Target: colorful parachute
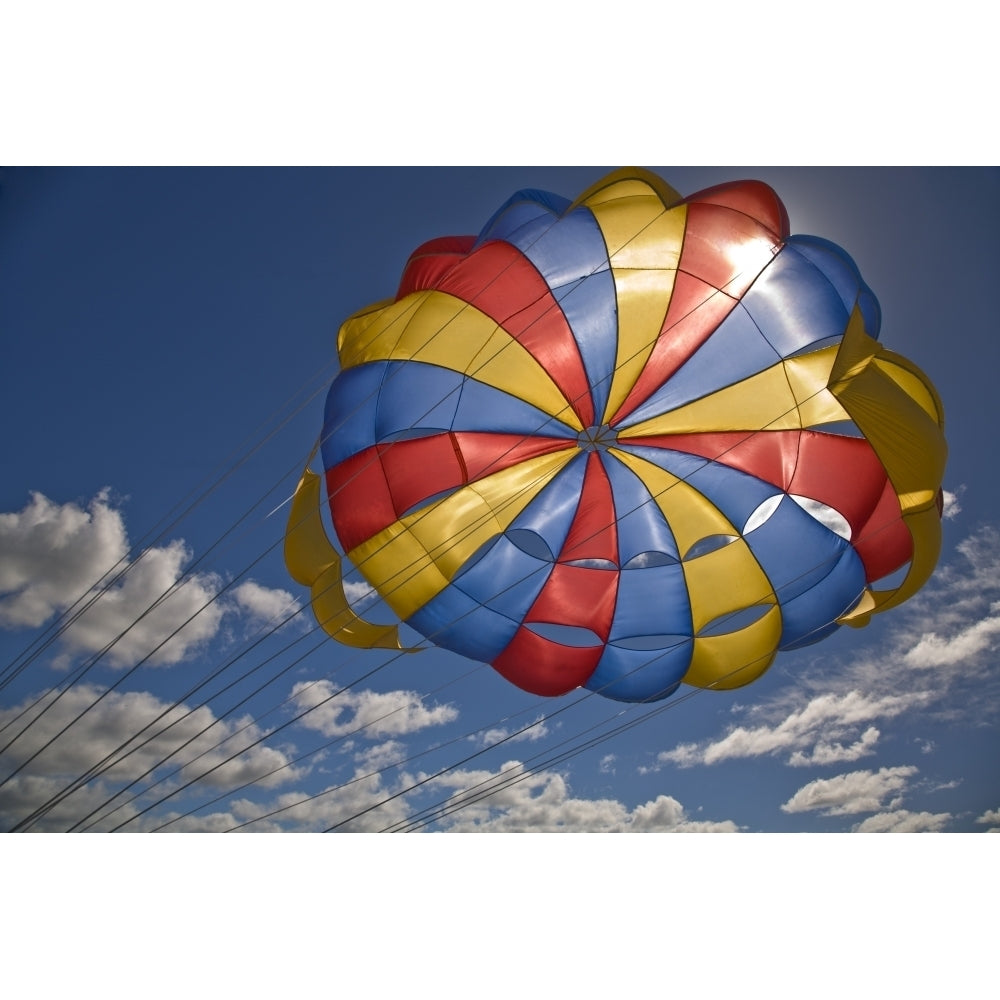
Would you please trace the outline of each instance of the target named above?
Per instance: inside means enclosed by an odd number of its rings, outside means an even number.
[[[492,664],[506,679],[531,692],[556,696],[580,686],[623,701],[655,700],[671,694],[680,683],[724,689],[745,685],[765,672],[777,652],[814,642],[846,623],[858,625],[914,594],[932,572],[940,547],[940,489],[946,454],[941,403],[930,382],[913,364],[879,346],[880,307],[844,250],[813,236],[790,236],[785,208],[770,187],[752,180],[726,184],[683,198],[652,173],[633,169],[613,172],[574,202],[533,189],[516,193],[477,236],[432,240],[410,256],[396,297],[350,316],[338,333],[340,372],[329,393],[321,445],[330,512],[344,554],[400,618],[437,645]],[[285,543],[291,576],[312,589],[313,609],[328,632],[350,645],[400,648],[397,628],[363,622],[344,599],[339,555],[322,532],[319,477],[307,470],[296,496]],[[892,574],[895,585],[876,590],[872,585]]]

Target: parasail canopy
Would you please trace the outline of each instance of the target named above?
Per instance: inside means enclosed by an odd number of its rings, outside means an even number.
[[[527,692],[556,696],[581,686],[622,701],[666,698],[682,683],[720,689],[740,687],[763,674],[778,652],[816,642],[843,624],[860,625],[915,593],[934,569],[940,546],[940,496],[946,453],[940,399],[919,368],[879,345],[880,306],[846,252],[822,238],[790,235],[787,214],[775,191],[758,181],[738,181],[683,197],[647,170],[624,169],[601,180],[573,202],[543,191],[520,191],[503,204],[477,236],[436,238],[411,254],[395,297],[353,314],[338,331],[340,371],[329,392],[320,446],[330,515],[343,554],[402,620],[438,646],[484,662]],[[340,555],[321,528],[319,476],[306,471],[293,504],[285,546],[291,576],[310,589],[316,618],[333,637],[354,646],[401,648],[398,629],[359,619],[344,597]]]

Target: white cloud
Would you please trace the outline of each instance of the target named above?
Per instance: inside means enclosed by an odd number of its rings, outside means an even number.
[[[61,654],[54,665],[65,666],[69,657],[102,654],[107,665],[123,668],[144,660],[151,666],[173,665],[196,653],[217,636],[226,614],[242,614],[252,627],[260,627],[299,608],[297,602],[287,591],[267,588],[253,581],[244,582],[220,600],[224,581],[214,572],[185,572],[194,555],[182,539],[149,548],[131,561],[123,513],[112,505],[108,490],[103,490],[84,507],[72,502],[57,504],[36,491],[22,511],[0,514],[0,628],[38,627],[74,608],[77,617],[68,623],[58,639]]]
[[[573,798],[565,778],[557,772],[528,772],[520,761],[510,761],[496,771],[455,771],[433,780],[433,786],[455,789],[444,808],[458,810],[441,820],[442,827],[453,832],[734,832],[739,828],[732,822],[690,821],[680,803],[670,796],[662,795],[631,810],[622,803],[612,799]]]
[[[385,786],[379,774],[365,775],[359,773],[352,781],[328,788],[314,795],[291,792],[283,794],[272,802],[261,804],[244,799],[233,801],[229,807],[240,823],[249,822],[246,830],[259,832],[296,831],[319,832],[335,826],[345,832],[378,832],[406,819],[410,812],[403,796],[392,798],[395,789]]]
[[[409,734],[431,726],[447,724],[458,718],[458,711],[451,705],[426,706],[418,692],[401,690],[387,692],[339,690],[328,680],[314,682],[300,682],[293,687],[292,696],[299,711],[312,710],[299,721],[301,725],[320,732],[327,737],[335,737],[355,733],[371,738]]]
[[[396,740],[389,740],[362,749],[355,753],[353,758],[357,765],[366,772],[380,771],[401,763],[408,757],[406,745]]]
[[[684,744],[658,754],[658,762],[688,767],[698,764],[715,764],[726,760],[771,755],[791,750],[795,751],[788,760],[790,764],[823,763],[855,759],[870,752],[878,736],[878,730],[869,726],[857,742],[846,748],[839,741],[844,735],[875,719],[892,717],[927,701],[928,697],[924,692],[876,697],[849,690],[846,694],[826,694],[815,697],[800,709],[792,712],[775,725],[743,726],[734,727],[723,737],[714,741]],[[808,757],[803,752],[808,746],[813,749]]]
[[[857,771],[826,779],[817,779],[800,788],[781,808],[786,813],[817,811],[826,816],[842,815],[881,810],[887,796],[895,796],[889,804],[890,810],[898,805],[898,793],[905,789],[909,778],[918,772],[913,765],[889,768],[882,768],[877,771]]]
[[[492,746],[502,742],[511,743],[527,741],[536,742],[548,736],[550,731],[546,725],[544,716],[538,716],[533,723],[514,729],[500,727],[489,729],[475,736],[469,738],[483,746]]]
[[[300,611],[300,602],[287,591],[282,589],[267,588],[251,580],[237,586],[231,591],[231,595],[237,606],[249,616],[252,624],[274,626],[280,621]]]
[[[961,541],[955,548],[964,561],[940,566],[931,581],[908,606],[947,623],[955,620],[965,625],[982,608],[997,600],[1000,583],[997,572],[1000,567],[1000,530],[991,526],[985,526]]]
[[[791,755],[788,762],[790,766],[828,765],[835,763],[852,762],[873,753],[880,734],[877,728],[870,726],[861,735],[859,740],[847,747],[840,743],[817,742],[808,755],[798,750]]]
[[[618,800],[574,798],[563,775],[553,772],[531,773],[518,761],[509,761],[496,771],[458,770],[439,776],[401,773],[390,783],[383,774],[368,773],[372,766],[389,764],[403,756],[403,747],[392,740],[373,748],[373,755],[358,755],[360,765],[352,779],[311,794],[299,791],[287,791],[268,801],[258,802],[243,798],[229,801],[226,811],[199,817],[186,817],[168,827],[172,830],[228,830],[239,825],[248,832],[322,831],[332,827],[351,832],[377,832],[395,827],[404,828],[407,820],[417,816],[416,796],[451,791],[447,798],[432,805],[434,809],[444,806],[447,814],[437,820],[437,828],[450,832],[673,832],[682,833],[737,832],[740,828],[730,820],[716,822],[690,819],[682,805],[675,798],[663,794],[630,810]]]
[[[995,647],[997,636],[1000,636],[1000,602],[995,602],[990,606],[988,616],[959,629],[950,635],[941,636],[934,632],[925,633],[905,654],[903,658],[905,665],[921,670],[935,668],[962,667]]]
[[[379,601],[379,594],[364,580],[345,579],[343,582],[345,597],[356,613],[361,614],[367,611]]]
[[[53,776],[23,772],[7,780],[0,790],[0,823],[7,831],[61,793],[73,776]],[[63,799],[35,825],[30,828],[34,831],[65,831],[93,810],[99,808],[114,794],[114,789],[106,782],[97,779]],[[115,814],[114,823],[98,826],[97,829],[108,828],[133,817],[139,810],[133,803],[127,803]]]
[[[7,628],[40,626],[55,614],[71,606],[76,599],[87,592],[127,554],[128,546],[121,514],[109,507],[107,490],[98,494],[85,509],[74,503],[57,505],[38,492],[32,493],[29,503],[19,512],[0,514],[0,596],[0,624]]]
[[[216,574],[198,573],[184,577],[183,569],[193,556],[183,542],[175,541],[164,547],[149,549],[133,562],[120,582],[96,595],[96,599],[62,635],[61,643],[70,653],[93,654],[112,644],[106,655],[107,662],[114,667],[129,666],[148,657],[148,664],[155,666],[176,664],[216,636],[226,607],[215,599],[223,583]]]
[[[199,816],[189,816],[175,812],[161,815],[155,822],[139,820],[134,828],[138,831],[153,829],[166,825],[162,832],[171,833],[225,833],[235,828],[240,821],[230,812],[217,812]]]
[[[993,810],[988,810],[981,815],[976,819],[976,823],[989,825],[990,829],[986,832],[1000,832],[1000,808]]]
[[[934,792],[954,789],[962,785],[964,779],[952,779],[952,780],[940,782],[931,786],[930,791]]]
[[[962,510],[960,499],[961,494],[966,490],[963,484],[954,492],[943,490],[943,502],[942,517],[947,520],[955,518]]]
[[[924,812],[915,813],[904,810],[882,813],[869,817],[853,827],[853,832],[941,832],[953,818],[948,812],[935,814]]]
[[[603,756],[599,763],[599,768],[600,773],[608,773],[615,774],[615,763],[617,759],[617,754],[610,753]]]
[[[163,701],[149,692],[111,692],[97,702],[102,689],[86,684],[75,684],[58,699],[52,690],[32,708],[31,700],[0,711],[0,727],[26,712],[7,732],[8,737],[28,727],[0,758],[0,764],[8,774],[41,749],[39,756],[0,790],[0,813],[11,826],[48,801],[56,793],[110,755],[119,757],[132,747],[136,750],[104,772],[100,779],[67,797],[36,829],[65,829],[64,819],[78,820],[109,796],[108,787],[119,787],[153,770],[148,782],[179,768],[172,784],[198,778],[203,786],[218,789],[253,781],[270,788],[303,777],[306,770],[290,766],[291,751],[255,744],[266,732],[248,719],[218,720],[207,706],[193,709]],[[137,811],[131,806],[97,828],[110,828]],[[159,796],[172,786],[164,783],[152,793]],[[151,732],[135,737],[149,723]],[[151,734],[158,734],[141,746]]]

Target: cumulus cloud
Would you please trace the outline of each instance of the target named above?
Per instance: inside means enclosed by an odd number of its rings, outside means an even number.
[[[152,666],[176,664],[217,635],[225,609],[215,598],[223,584],[215,574],[197,573],[182,579],[184,567],[190,562],[193,553],[181,542],[172,542],[166,547],[150,549],[132,564],[120,583],[101,592],[87,609],[63,634],[61,642],[72,653],[93,654],[112,644],[106,655],[109,665],[121,667],[131,665],[146,657]]]
[[[988,832],[1000,832],[1000,808],[993,810],[988,810],[975,819],[977,824],[987,824],[990,828]]]
[[[736,832],[739,828],[730,820],[718,822],[690,820],[681,804],[670,796],[662,795],[631,810],[614,799],[588,799],[573,797],[564,776],[556,772],[529,772],[520,761],[509,761],[495,772],[470,770],[452,772],[435,779],[432,783],[437,788],[456,789],[443,807],[447,815],[441,822],[442,828],[456,832]]]
[[[0,513],[0,623],[5,627],[38,627],[90,590],[124,558],[128,549],[123,520],[118,512],[111,509],[107,490],[100,492],[85,509],[74,503],[57,505],[38,492],[32,493],[29,503],[19,512]]]
[[[299,611],[301,607],[300,602],[284,589],[267,588],[251,580],[240,584],[231,591],[232,599],[240,609],[246,612],[252,624],[267,625],[275,625]]]
[[[245,830],[261,832],[279,832],[283,831],[318,832],[334,827],[344,832],[378,832],[405,820],[410,812],[403,796],[393,797],[394,787],[385,786],[381,774],[359,774],[352,781],[327,788],[311,796],[296,792],[285,793],[263,805],[243,798],[230,803],[230,810],[239,823],[246,824]]]
[[[243,799],[230,801],[225,812],[177,823],[172,829],[229,829],[241,823],[246,831],[322,831],[334,826],[343,831],[372,832],[405,827],[407,822],[424,814],[417,802],[421,796],[438,798],[426,808],[436,816],[434,828],[449,832],[670,832],[683,833],[736,832],[740,829],[733,821],[692,820],[678,800],[665,794],[630,809],[614,799],[574,798],[564,776],[553,771],[531,772],[519,761],[509,761],[496,770],[455,770],[439,776],[402,773],[388,783],[384,774],[367,772],[360,766],[352,779],[314,794],[287,791],[264,803]],[[390,740],[378,748],[376,756],[402,749]]]
[[[502,741],[508,743],[527,741],[534,742],[541,740],[548,736],[550,731],[546,725],[544,716],[538,716],[533,723],[514,729],[499,727],[486,730],[477,735],[469,738],[484,746],[493,746]]]
[[[954,492],[943,490],[943,502],[942,517],[947,520],[955,518],[962,510],[960,499],[961,494],[964,493],[965,487],[961,486]]]
[[[904,810],[897,810],[892,812],[880,813],[867,818],[852,828],[854,832],[941,832],[953,818],[950,813],[911,812]]]
[[[54,689],[37,702],[33,699],[0,711],[0,729],[10,723],[6,737],[23,732],[0,757],[0,764],[8,774],[40,751],[27,768],[0,789],[0,813],[9,827],[48,801],[51,797],[97,764],[107,768],[99,777],[65,799],[35,829],[65,829],[66,819],[78,820],[109,796],[109,788],[120,788],[150,771],[149,782],[167,776],[174,785],[197,778],[204,787],[223,790],[253,781],[266,788],[304,777],[305,769],[290,766],[293,750],[257,744],[266,732],[248,718],[218,720],[207,706],[192,709],[161,700],[149,692],[110,692],[98,701],[102,689],[86,684],[76,684],[58,697]],[[110,828],[136,812],[133,805],[97,828]],[[162,794],[172,785],[164,784],[155,794]],[[149,732],[138,735],[149,724]]]
[[[904,663],[908,666],[921,670],[946,667],[973,661],[995,646],[997,637],[1000,633],[1000,602],[994,602],[985,617],[947,635],[940,635],[935,632],[925,633],[904,655]]]
[[[232,812],[223,811],[199,815],[187,815],[175,812],[166,813],[157,819],[154,826],[148,821],[144,824],[141,818],[135,827],[137,831],[147,827],[154,830],[162,828],[163,832],[176,833],[222,833],[230,831],[237,827],[240,821]]]
[[[367,746],[357,751],[352,757],[358,766],[366,772],[381,771],[400,764],[407,758],[407,750],[406,745],[397,740],[388,740],[371,746]]]
[[[22,511],[0,514],[0,626],[7,628],[38,627],[74,608],[74,617],[60,634],[61,666],[69,656],[101,654],[111,667],[127,667],[143,660],[153,666],[174,665],[198,651],[218,635],[223,618],[232,613],[243,615],[251,624],[260,624],[298,606],[290,594],[282,590],[270,590],[250,580],[240,585],[226,601],[218,599],[225,582],[216,573],[185,571],[194,555],[182,539],[149,548],[130,561],[129,542],[122,511],[114,507],[107,489],[82,506],[72,502],[57,504],[36,491]]]
[[[831,816],[881,811],[887,796],[894,796],[888,807],[893,810],[899,803],[899,793],[906,788],[909,778],[918,772],[912,765],[888,768],[881,768],[877,771],[856,771],[826,779],[817,779],[800,788],[781,808],[786,813],[817,811],[823,816]]]
[[[379,600],[378,593],[364,580],[344,578],[344,592],[347,600],[356,613],[361,614],[371,609]]]
[[[906,606],[911,609],[917,609],[923,617],[932,618],[935,628],[948,629],[954,624],[965,628],[986,608],[1000,597],[1000,578],[996,575],[1000,565],[1000,530],[991,526],[985,526],[961,541],[955,548],[962,560],[940,566],[930,582],[919,595]]]
[[[441,725],[454,721],[458,716],[458,711],[451,705],[425,706],[422,696],[413,691],[399,690],[381,693],[370,690],[353,691],[344,689],[338,690],[331,681],[323,680],[315,682],[300,682],[293,687],[292,697],[299,711],[309,711],[300,721],[301,725],[320,732],[327,737],[337,737],[356,733],[372,739],[413,733],[431,726]]]
[[[870,725],[856,742],[845,748],[839,741],[844,734],[878,718],[890,718],[927,701],[929,696],[924,691],[901,695],[870,696],[856,690],[841,694],[826,694],[814,698],[773,725],[736,726],[718,740],[680,745],[658,755],[657,762],[689,767],[698,764],[714,764],[731,759],[756,757],[794,751],[788,759],[789,764],[824,763],[855,759],[870,752],[878,738],[878,730]],[[807,747],[812,748],[808,755],[803,752]]]
[[[873,726],[869,726],[861,735],[860,739],[846,747],[841,743],[817,742],[808,754],[798,750],[793,753],[787,762],[792,766],[828,765],[835,763],[851,762],[873,753],[880,735],[879,730]]]

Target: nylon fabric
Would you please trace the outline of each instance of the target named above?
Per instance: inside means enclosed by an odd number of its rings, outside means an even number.
[[[542,278],[565,317],[585,368],[588,386],[586,405],[590,414],[601,412],[615,362],[616,324],[616,297],[604,237],[592,213],[584,207],[565,207],[561,215],[554,209],[563,207],[563,202],[547,199],[531,206],[521,202],[504,212],[483,230],[479,241],[504,239],[523,254]]]
[[[503,532],[514,518],[569,460],[564,452],[551,456],[545,456],[498,473],[474,485],[470,485],[414,514],[402,518],[348,553],[348,558],[365,576],[400,618],[404,620],[444,588],[466,560],[487,540]]]
[[[750,684],[764,673],[774,660],[780,639],[781,625],[781,612],[774,606],[759,621],[732,633],[695,639],[691,663],[683,679],[684,683],[695,687],[719,690],[731,690]]]
[[[328,541],[320,516],[320,477],[306,468],[303,473],[293,498],[284,545],[284,558],[292,578],[310,589],[312,606],[319,624],[329,634],[345,645],[363,648],[384,648],[402,650],[397,626],[375,625],[364,621],[350,608],[344,591],[340,556]]]
[[[914,594],[933,570],[940,547],[941,484],[946,456],[941,402],[923,371],[877,343],[882,310],[848,253],[819,237],[791,235],[786,211],[774,191],[757,181],[736,181],[683,197],[652,173],[628,167],[599,181],[574,201],[528,188],[507,199],[478,234],[425,241],[406,263],[396,297],[352,314],[336,338],[342,369],[331,388],[324,418],[322,451],[331,517],[347,557],[401,619],[435,644],[484,661],[525,691],[554,696],[579,687],[627,702],[668,697],[680,685],[734,689],[762,675],[779,650],[807,646],[845,624],[859,626]],[[358,626],[323,596],[340,578],[336,551],[314,534],[289,549],[296,579],[313,589],[314,611],[347,635]],[[320,562],[306,570],[295,550],[315,545]]]
[[[637,379],[658,339],[671,297],[682,248],[688,209],[682,204],[668,209],[660,193],[646,183],[627,178],[583,198],[583,203],[591,210],[603,234],[614,281],[617,309],[617,347],[612,379],[601,419],[606,423],[624,400]]]
[[[550,378],[526,350],[488,316],[469,304],[444,293],[431,290],[413,294],[397,306],[388,306],[378,321],[365,324],[363,331],[346,337],[341,352],[341,364],[345,368],[376,360],[414,360],[452,369],[522,399],[579,430],[583,428],[571,406]]]

